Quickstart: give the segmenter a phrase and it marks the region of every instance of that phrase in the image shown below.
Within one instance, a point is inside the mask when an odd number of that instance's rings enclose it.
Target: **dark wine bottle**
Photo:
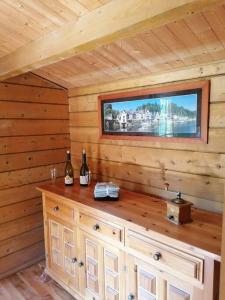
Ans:
[[[83,149],[82,154],[82,165],[80,171],[80,185],[83,186],[88,186],[89,180],[89,169],[87,165],[86,158],[86,153],[85,149]]]
[[[65,169],[65,173],[64,182],[66,186],[70,186],[73,185],[74,181],[73,166],[72,168],[71,160],[71,156],[70,151],[67,151],[67,159]]]

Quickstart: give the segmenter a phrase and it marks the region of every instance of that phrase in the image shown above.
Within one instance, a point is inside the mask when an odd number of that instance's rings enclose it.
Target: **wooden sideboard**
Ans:
[[[77,299],[106,300],[198,300],[217,300],[219,292],[219,275],[222,219],[221,215],[207,212],[192,208],[193,223],[178,226],[168,222],[166,218],[166,203],[161,199],[121,189],[120,201],[93,201],[93,185],[87,188],[80,188],[77,183],[72,187],[65,187],[61,181],[54,184],[45,185],[38,188],[43,193],[43,205],[45,232],[46,272]]]

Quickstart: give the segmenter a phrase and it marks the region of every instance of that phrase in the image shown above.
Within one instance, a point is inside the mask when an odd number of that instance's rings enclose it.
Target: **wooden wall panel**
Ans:
[[[208,144],[177,143],[141,141],[109,140],[99,139],[98,116],[98,93],[90,94],[91,88],[83,89],[84,95],[74,96],[75,89],[69,91],[70,129],[71,144],[73,161],[76,170],[79,170],[81,159],[81,153],[83,147],[87,150],[88,161],[95,178],[117,181],[122,186],[132,189],[149,193],[154,193],[167,198],[174,197],[177,191],[183,192],[185,198],[191,201],[198,207],[219,212],[222,212],[224,192],[225,166],[225,118],[224,114],[225,108],[225,91],[224,84],[225,76],[206,78],[211,80],[210,110],[209,121],[209,139]],[[169,182],[169,191],[165,191],[165,183]],[[113,91],[118,92],[115,86]],[[129,88],[135,89],[135,85]],[[121,91],[127,91],[126,87]]]
[[[7,83],[0,83],[0,278],[5,276],[44,257],[43,237],[43,229],[42,206],[41,195],[36,189],[37,185],[50,179],[50,170],[52,166],[56,166],[58,178],[62,176],[64,172],[65,160],[65,151],[70,147],[69,134],[69,120],[67,91],[52,83],[44,80],[32,74],[28,74],[15,78]]]

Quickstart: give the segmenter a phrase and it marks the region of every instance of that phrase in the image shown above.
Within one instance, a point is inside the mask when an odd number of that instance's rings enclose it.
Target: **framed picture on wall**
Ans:
[[[157,141],[192,142],[207,143],[209,88],[209,81],[203,81],[191,82],[161,87],[153,89],[141,89],[133,91],[103,95],[99,96],[99,120],[100,134],[101,138],[116,139],[148,140]]]

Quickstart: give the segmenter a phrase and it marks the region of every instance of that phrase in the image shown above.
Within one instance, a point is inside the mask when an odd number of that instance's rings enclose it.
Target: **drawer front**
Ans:
[[[154,261],[164,265],[174,270],[190,277],[199,280],[201,283],[203,280],[203,263],[204,265],[203,259],[195,257],[178,250],[166,245],[160,243],[147,237],[133,231],[128,230],[127,239],[127,246],[145,255],[149,258],[150,257]]]
[[[52,215],[56,216],[56,217],[68,222],[74,223],[76,220],[76,215],[73,208],[70,207],[60,202],[60,200],[51,198],[50,197],[46,197],[45,203],[46,207],[46,211]]]
[[[85,226],[87,229],[93,232],[97,232],[101,234],[104,237],[110,238],[116,241],[121,242],[122,242],[123,232],[122,228],[121,228],[114,224],[110,224],[106,222],[100,220],[92,216],[82,213],[80,213],[79,221],[81,225]]]

